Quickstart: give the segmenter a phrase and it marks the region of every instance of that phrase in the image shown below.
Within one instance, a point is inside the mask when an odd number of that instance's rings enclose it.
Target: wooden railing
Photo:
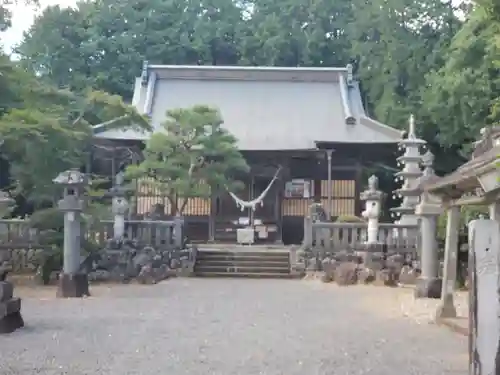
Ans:
[[[343,223],[321,222],[314,222],[309,218],[305,218],[304,233],[304,246],[308,248],[328,252],[335,252],[345,250],[359,249],[362,244],[367,240],[367,223]],[[391,252],[408,253],[417,253],[419,242],[419,225],[403,225],[387,223],[381,223],[379,226],[378,238],[377,239],[379,243],[387,245],[387,250]]]

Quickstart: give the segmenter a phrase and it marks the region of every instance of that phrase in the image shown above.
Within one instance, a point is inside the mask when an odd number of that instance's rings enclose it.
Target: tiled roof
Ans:
[[[225,126],[237,139],[240,150],[304,150],[316,148],[316,142],[363,143],[397,143],[401,137],[400,131],[380,123],[366,116],[363,106],[358,82],[353,80],[350,68],[289,68],[271,67],[168,66],[146,65],[142,76],[136,80],[133,104],[145,113],[150,115],[154,129],[160,129],[167,110],[201,104],[217,107],[221,112]],[[95,137],[110,139],[147,139],[148,134],[131,131],[108,130],[97,133]]]

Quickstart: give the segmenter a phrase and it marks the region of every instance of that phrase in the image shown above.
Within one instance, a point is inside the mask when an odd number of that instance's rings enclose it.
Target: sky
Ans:
[[[4,50],[10,51],[14,45],[18,44],[21,41],[24,31],[27,31],[32,24],[37,14],[38,14],[45,8],[52,5],[59,5],[62,7],[74,6],[77,2],[77,0],[39,0],[40,6],[38,9],[25,5],[22,0],[17,4],[12,6],[11,9],[13,13],[12,27],[5,32],[0,33],[0,37],[4,46]]]

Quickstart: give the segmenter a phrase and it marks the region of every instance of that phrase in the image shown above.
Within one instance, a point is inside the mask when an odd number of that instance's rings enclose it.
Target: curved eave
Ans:
[[[359,121],[360,124],[380,133],[385,135],[389,139],[387,139],[386,143],[399,143],[402,139],[404,132],[400,130],[391,127],[380,122],[370,118],[366,116],[360,116]]]

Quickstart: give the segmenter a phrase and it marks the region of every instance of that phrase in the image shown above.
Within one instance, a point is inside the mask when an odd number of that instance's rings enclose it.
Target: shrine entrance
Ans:
[[[237,242],[237,230],[241,228],[252,228],[255,232],[255,243],[276,243],[281,241],[281,194],[283,183],[280,166],[257,167],[253,166],[250,174],[241,180],[245,184],[245,188],[235,193],[224,191],[220,192],[216,198],[215,207],[215,241],[228,242]]]

